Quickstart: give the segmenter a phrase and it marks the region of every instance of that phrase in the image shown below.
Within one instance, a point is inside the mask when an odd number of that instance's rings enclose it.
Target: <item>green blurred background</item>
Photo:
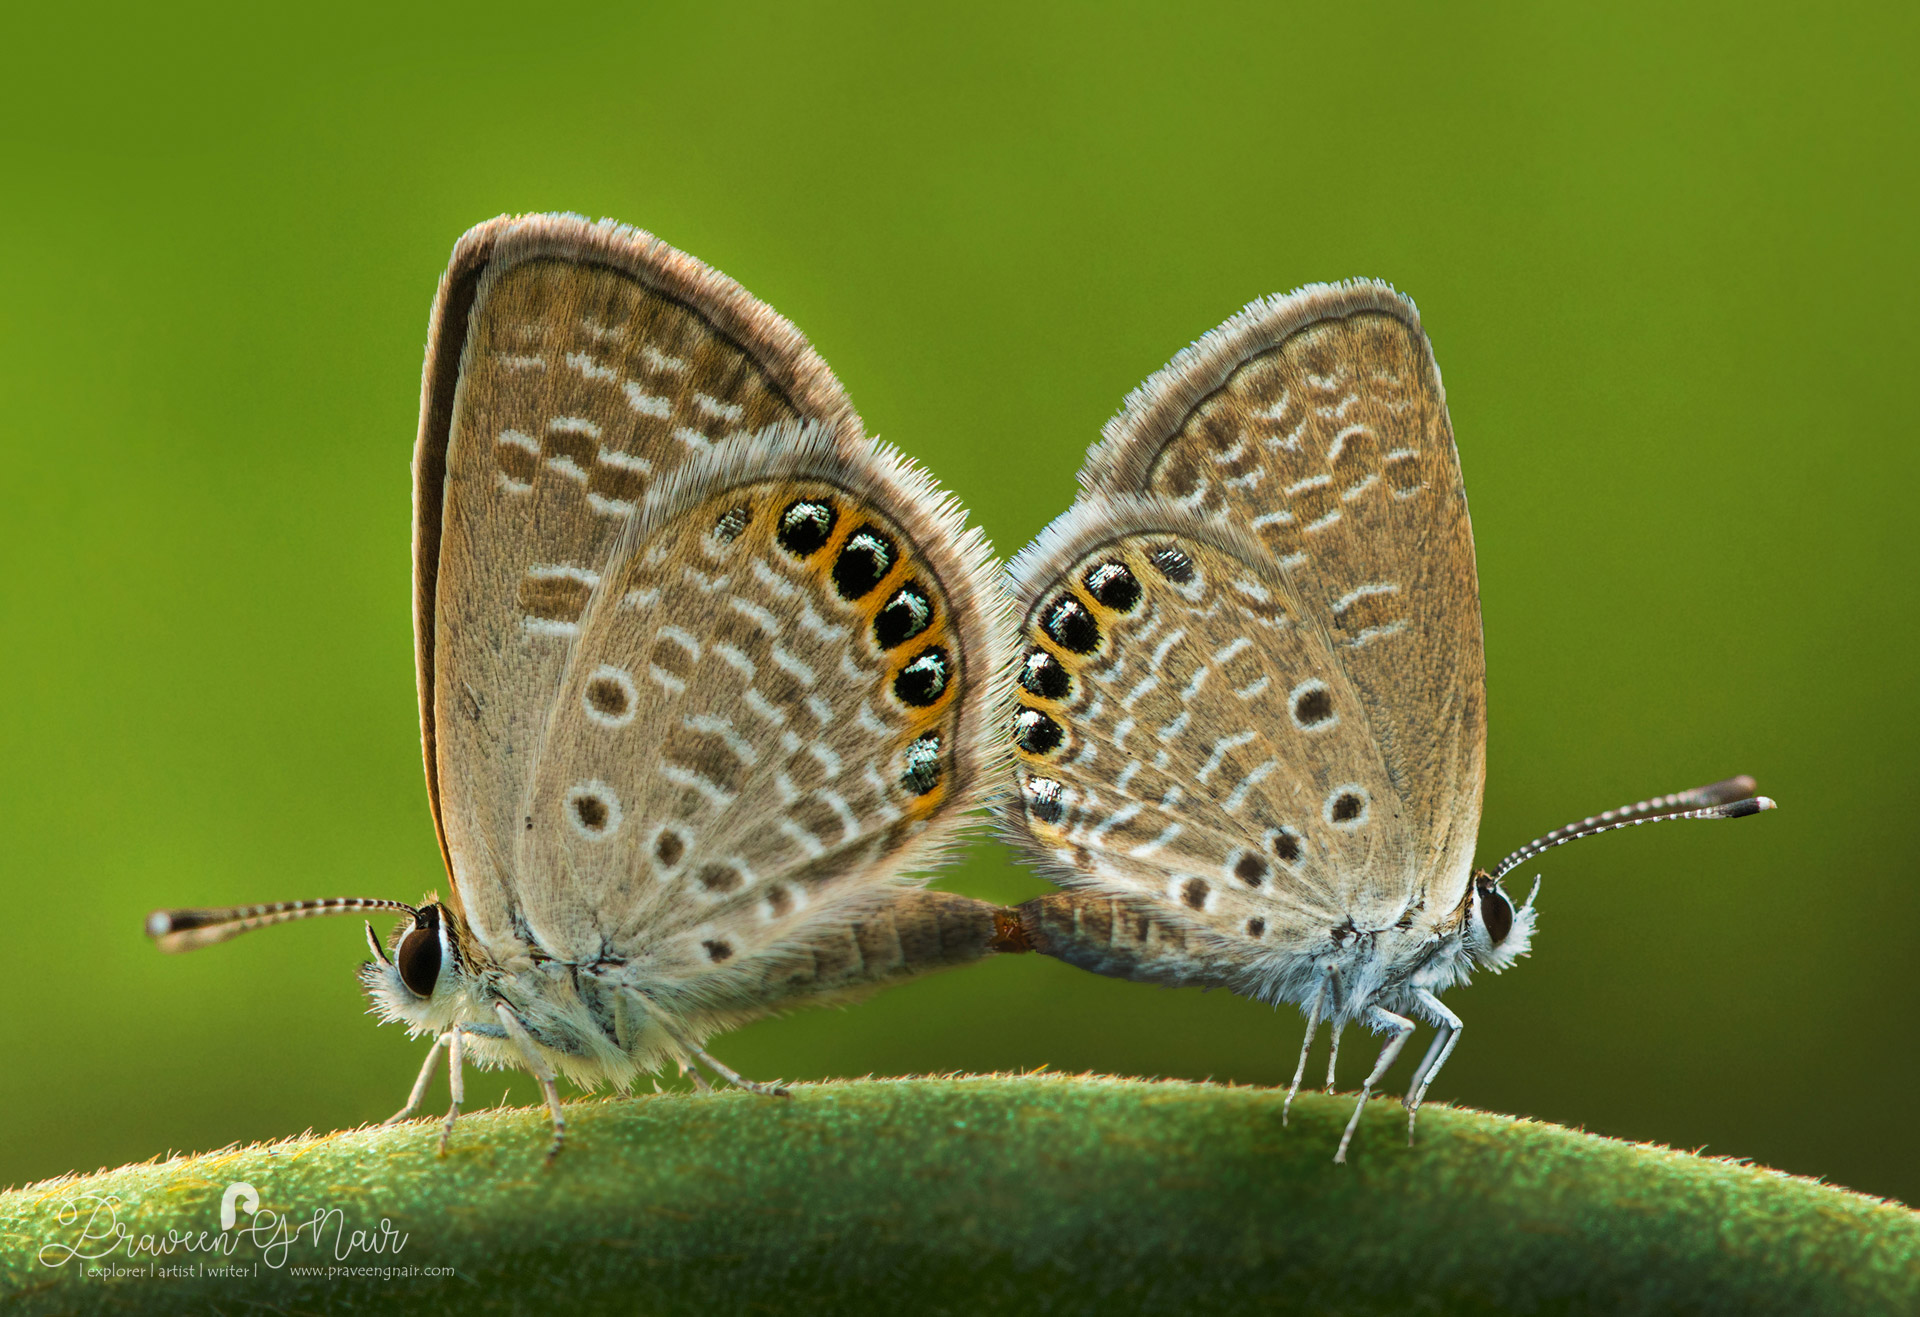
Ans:
[[[1487,857],[1583,813],[1748,770],[1783,808],[1749,824],[1640,829],[1550,855],[1534,960],[1449,998],[1471,1027],[1437,1097],[1765,1163],[1916,1202],[1915,601],[1915,11],[1815,7],[1259,6],[1180,16],[1115,5],[601,7],[543,20],[525,6],[303,10],[43,7],[1,39],[0,220],[0,605],[0,892],[11,928],[0,1030],[0,1183],[387,1116],[404,1098],[422,1049],[361,1015],[358,925],[322,921],[171,959],[140,936],[149,907],[362,893],[410,899],[443,882],[421,786],[410,648],[408,463],[429,297],[455,238],[499,212],[562,208],[637,223],[729,273],[797,322],[837,370],[874,430],[931,466],[1009,554],[1066,505],[1084,448],[1130,387],[1249,298],[1317,279],[1377,275],[1416,296],[1445,372],[1478,535],[1491,688]],[[1284,1081],[1302,1023],[1229,996],[1159,992],[1026,957],[912,984],[856,1008],[754,1025],[716,1050],[762,1078],[1042,1067]],[[948,884],[1004,900],[1045,889],[984,839]],[[477,1100],[534,1101],[526,1078],[476,1080]]]

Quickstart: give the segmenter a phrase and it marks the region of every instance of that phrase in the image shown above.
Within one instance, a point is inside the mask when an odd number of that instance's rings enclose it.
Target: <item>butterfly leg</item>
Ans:
[[[1344,1163],[1349,1145],[1371,1093],[1398,1056],[1415,1027],[1411,1020],[1375,1006],[1368,1009],[1366,1023],[1378,1032],[1389,1032],[1393,1034],[1384,1045],[1373,1069],[1365,1081],[1353,1114],[1344,1131],[1334,1158],[1335,1163]]]
[[[446,1153],[454,1126],[464,1102],[464,1056],[460,1030],[457,1025],[445,1035],[448,1041],[450,1105],[443,1122],[439,1145],[439,1151],[442,1156]]]
[[[1406,1103],[1408,1110],[1408,1143],[1412,1144],[1417,1112],[1427,1090],[1455,1048],[1463,1031],[1463,1022],[1431,992],[1422,989],[1415,992],[1416,1000],[1431,1016],[1440,1022],[1440,1027],[1410,1085]]]
[[[382,1123],[390,1125],[402,1122],[416,1113],[421,1105],[437,1065],[442,1049],[449,1045],[449,1036],[443,1033],[435,1039],[426,1057],[406,1103],[401,1110]]]
[[[1309,1016],[1298,1063],[1283,1106],[1283,1125],[1287,1124],[1291,1105],[1301,1085],[1305,1072],[1311,1045],[1318,1028],[1327,987],[1323,982],[1314,1000]]]
[[[1331,1028],[1331,1046],[1328,1060],[1325,1092],[1330,1094],[1336,1092],[1336,1071],[1341,1039],[1344,1028],[1344,1024],[1333,1024]]]
[[[540,1086],[551,1116],[553,1128],[553,1140],[546,1156],[548,1163],[554,1159],[563,1146],[566,1124],[561,1108],[553,1070],[541,1055],[525,1027],[504,1003],[496,1003],[495,1010],[530,1070]]]
[[[763,1083],[747,1079],[697,1046],[688,1046],[690,1054],[733,1086],[765,1096],[778,1097],[790,1096],[789,1089],[778,1083]]]
[[[714,1091],[712,1086],[696,1067],[684,1061],[680,1061],[676,1063],[680,1074],[690,1079],[699,1092],[709,1094]]]

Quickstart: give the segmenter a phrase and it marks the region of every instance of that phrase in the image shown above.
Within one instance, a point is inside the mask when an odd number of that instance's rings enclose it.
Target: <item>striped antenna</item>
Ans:
[[[403,912],[417,917],[417,909],[402,902],[374,898],[333,898],[208,909],[156,910],[146,918],[146,931],[162,952],[175,953],[219,943],[258,928],[307,918],[382,910]]]
[[[1666,820],[1740,818],[1776,808],[1774,800],[1753,794],[1757,784],[1751,776],[1741,775],[1717,783],[1640,802],[1593,816],[1557,829],[1531,841],[1502,860],[1490,874],[1495,881],[1541,853],[1574,840],[1622,828]]]

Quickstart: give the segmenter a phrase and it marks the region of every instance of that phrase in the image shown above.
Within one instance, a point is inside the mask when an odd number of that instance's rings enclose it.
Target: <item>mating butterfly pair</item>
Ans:
[[[339,900],[155,912],[147,926],[163,950],[185,950],[293,918],[384,909],[408,918],[361,975],[380,1015],[435,1039],[401,1119],[417,1109],[443,1049],[451,1069],[444,1143],[463,1100],[463,1063],[527,1068],[543,1087],[559,1149],[566,1125],[554,1079],[620,1087],[669,1063],[763,1092],[703,1050],[710,1035],[781,1007],[843,999],[930,970],[1031,948],[1101,973],[1292,1001],[1336,1031],[1354,1021],[1389,1036],[1335,1157],[1419,1017],[1439,1030],[1408,1094],[1409,1117],[1460,1035],[1439,995],[1476,965],[1499,970],[1526,950],[1534,913],[1504,896],[1499,878],[1540,848],[1611,827],[1672,817],[1733,817],[1770,807],[1746,778],[1644,804],[1553,833],[1486,874],[1471,873],[1484,765],[1483,674],[1473,544],[1439,377],[1412,305],[1380,284],[1321,287],[1249,306],[1133,394],[1088,460],[1080,500],[1012,565],[1020,645],[985,542],[924,472],[868,436],[839,383],[794,327],[727,278],[633,228],[536,215],[479,225],[459,242],[433,308],[414,467],[416,650],[429,798],[452,886],[448,901]],[[1010,911],[921,887],[972,811],[997,795],[1007,832],[1068,890]]]

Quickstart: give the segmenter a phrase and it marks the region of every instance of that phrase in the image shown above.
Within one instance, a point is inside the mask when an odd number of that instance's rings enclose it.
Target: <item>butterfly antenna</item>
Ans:
[[[254,929],[307,918],[382,910],[389,910],[418,916],[415,908],[402,902],[373,898],[334,898],[219,908],[158,910],[148,915],[145,930],[161,951],[172,953],[186,951],[222,942]]]
[[[1774,800],[1753,794],[1757,784],[1751,776],[1741,775],[1717,783],[1640,802],[1593,816],[1557,829],[1531,841],[1502,860],[1490,874],[1496,882],[1513,869],[1552,848],[1583,838],[1622,828],[1666,820],[1741,818],[1776,808]]]

